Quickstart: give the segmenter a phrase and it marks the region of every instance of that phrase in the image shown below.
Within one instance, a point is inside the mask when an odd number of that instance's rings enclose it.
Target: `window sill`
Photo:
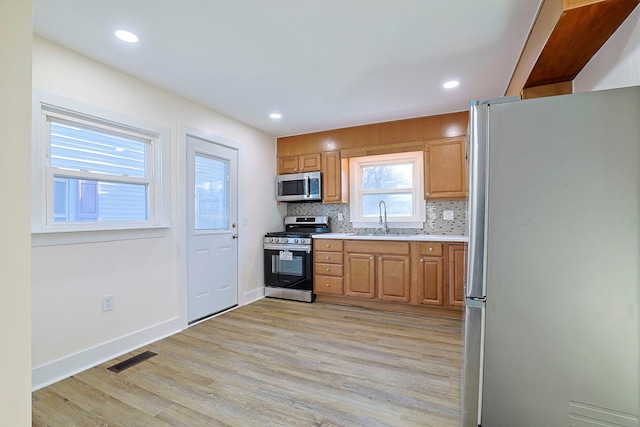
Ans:
[[[119,229],[99,230],[47,230],[32,232],[31,237],[31,247],[38,247],[53,246],[73,244],[92,243],[128,240],[154,238],[160,238],[165,237],[171,227],[169,226],[146,226],[143,228]]]

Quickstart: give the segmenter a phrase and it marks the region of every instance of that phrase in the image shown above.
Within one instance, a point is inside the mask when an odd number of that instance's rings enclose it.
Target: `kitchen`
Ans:
[[[117,242],[104,242],[103,249],[114,255],[104,262],[91,261],[83,270],[75,271],[78,285],[71,288],[65,285],[71,270],[63,261],[69,257],[84,256],[68,246],[61,246],[59,255],[50,258],[47,247],[37,247],[28,252],[36,268],[33,273],[34,314],[41,313],[34,325],[33,363],[35,367],[71,356],[81,357],[87,354],[77,354],[82,348],[91,348],[115,338],[113,332],[126,337],[131,331],[143,330],[151,325],[163,324],[149,336],[136,337],[139,343],[180,329],[179,310],[174,298],[175,288],[172,278],[180,274],[174,261],[165,262],[177,258],[175,230],[169,230],[163,240],[136,239],[126,244]],[[124,108],[126,113],[134,115],[141,110],[153,111],[152,121],[185,122],[197,127],[214,130],[239,140],[259,141],[247,148],[262,158],[276,158],[276,152],[271,139],[252,129],[216,116],[212,121],[211,113],[182,99],[160,91],[156,88],[109,69],[43,39],[35,38],[34,43],[34,86],[63,93],[66,97],[90,100],[94,97],[104,98],[103,108]],[[114,281],[122,281],[124,287],[148,280],[155,282],[153,287],[146,286],[132,293],[131,298],[135,305],[148,307],[143,316],[121,318],[117,329],[103,322],[87,322],[81,316],[87,306],[93,306],[103,293],[84,289],[81,282],[96,281],[106,288]],[[244,236],[242,258],[255,258],[256,249],[251,252],[248,247],[260,248],[264,232],[281,228],[286,206],[270,205],[266,211],[260,200],[273,193],[271,180],[259,180],[241,188],[246,195],[244,211],[260,211],[263,215],[249,218],[248,226],[242,231]],[[600,74],[609,86],[638,84],[627,73],[628,65],[623,58],[630,57],[634,62],[633,49],[625,46],[627,39],[638,40],[632,23],[637,21],[637,11],[633,15],[636,20],[624,27],[614,45],[599,56],[587,75],[582,76],[585,91],[595,86]],[[258,293],[262,277],[261,259],[241,270],[242,282],[257,284],[244,290],[246,294]],[[259,176],[275,176],[275,165],[267,162],[250,160],[245,166]],[[147,254],[137,261],[145,263],[144,273],[135,268],[126,253]],[[126,308],[126,299],[117,299],[122,295],[129,295],[126,290],[116,289],[116,308]],[[99,94],[96,88],[103,86],[105,81],[111,82],[112,94]],[[112,271],[114,266],[120,266],[119,271],[133,271],[134,275],[123,277]],[[69,325],[75,325],[69,336],[60,336],[56,331],[65,330]],[[74,306],[69,310],[65,295],[73,295]],[[16,301],[30,300],[28,296],[19,293]],[[124,107],[116,98],[129,101]],[[26,350],[24,359],[30,359],[30,351]],[[92,245],[84,245],[81,251],[86,251]],[[175,195],[178,190],[175,184],[171,191]],[[7,325],[16,323],[12,320],[3,322]],[[153,272],[150,278],[145,277],[148,272]],[[29,217],[29,213],[22,212],[22,216]],[[175,117],[176,111],[183,116]]]

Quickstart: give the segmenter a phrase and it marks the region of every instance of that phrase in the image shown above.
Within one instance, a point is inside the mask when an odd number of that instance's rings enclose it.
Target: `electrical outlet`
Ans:
[[[104,312],[109,311],[114,309],[114,298],[112,294],[108,295],[106,295],[102,297],[102,311]]]
[[[443,213],[443,220],[445,220],[450,221],[455,219],[454,216],[454,211],[452,210],[444,210]]]
[[[342,221],[344,220],[344,216],[343,213],[338,213],[338,221]]]

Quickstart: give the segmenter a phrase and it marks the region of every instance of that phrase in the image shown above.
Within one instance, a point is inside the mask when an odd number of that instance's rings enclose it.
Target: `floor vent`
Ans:
[[[149,351],[140,354],[132,357],[124,361],[110,367],[107,369],[113,372],[118,373],[157,355],[156,353]]]

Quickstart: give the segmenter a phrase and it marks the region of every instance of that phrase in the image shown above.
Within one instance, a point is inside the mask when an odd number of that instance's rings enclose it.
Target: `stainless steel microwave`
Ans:
[[[321,201],[321,172],[308,172],[310,173],[290,174],[286,174],[277,176],[276,181],[276,195],[278,201],[292,202],[293,201]]]

